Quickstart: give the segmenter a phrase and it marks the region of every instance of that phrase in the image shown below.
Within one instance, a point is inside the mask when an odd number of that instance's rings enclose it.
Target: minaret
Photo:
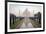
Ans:
[[[20,9],[19,11],[19,18],[20,16]]]
[[[34,15],[34,9],[33,11],[33,17]]]
[[[25,13],[26,11],[25,16],[26,17],[27,17],[27,13],[28,9],[26,7]]]

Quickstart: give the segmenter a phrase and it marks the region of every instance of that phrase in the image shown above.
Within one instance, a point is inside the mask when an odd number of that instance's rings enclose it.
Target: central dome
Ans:
[[[27,8],[23,13],[23,16],[26,17],[30,17],[30,10],[29,12]]]

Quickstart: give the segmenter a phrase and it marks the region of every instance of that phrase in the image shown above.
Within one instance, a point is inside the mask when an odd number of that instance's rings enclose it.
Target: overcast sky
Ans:
[[[18,15],[22,16],[24,15],[22,15],[25,10],[28,9],[28,10],[31,14],[31,16],[32,16],[38,12],[42,12],[42,8],[41,10],[42,6],[41,5],[35,4],[28,4],[24,3],[26,4],[22,3],[8,3],[9,5],[9,12],[17,16],[20,16]],[[20,15],[19,13],[20,10]],[[33,11],[34,11],[34,12],[33,13]]]

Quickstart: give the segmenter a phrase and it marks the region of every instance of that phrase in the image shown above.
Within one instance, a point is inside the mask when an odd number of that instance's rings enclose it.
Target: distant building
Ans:
[[[23,16],[26,17],[30,17],[30,10],[29,12],[27,8],[23,13]]]

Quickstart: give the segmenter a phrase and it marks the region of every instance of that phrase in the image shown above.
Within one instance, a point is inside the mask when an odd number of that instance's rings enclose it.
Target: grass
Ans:
[[[36,28],[40,28],[41,27],[41,23],[40,25],[38,21],[31,20],[31,22],[35,29]]]
[[[19,19],[17,19],[14,21],[14,25],[12,22],[10,28],[11,29],[16,29],[19,24],[23,24],[20,22],[23,22]]]
[[[10,29],[15,29],[17,27],[15,26],[19,24],[18,23],[21,21],[17,19],[14,21],[14,25],[11,21],[11,25]]]

